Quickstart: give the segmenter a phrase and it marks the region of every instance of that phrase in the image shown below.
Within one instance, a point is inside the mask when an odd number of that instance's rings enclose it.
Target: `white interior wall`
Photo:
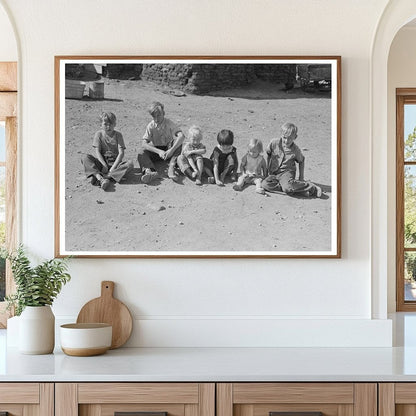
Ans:
[[[389,312],[394,312],[396,307],[395,298],[396,291],[395,286],[395,270],[396,266],[395,257],[395,234],[396,230],[395,223],[395,194],[396,190],[395,175],[396,153],[396,88],[416,88],[416,53],[414,53],[414,47],[416,40],[416,26],[411,26],[402,28],[395,37],[391,45],[388,61],[388,136],[387,149],[388,161],[387,165],[388,175],[388,210],[389,214],[388,227],[388,234],[390,235],[388,248],[389,252],[388,275],[389,276],[388,305]]]
[[[20,112],[21,202],[21,240],[35,255],[52,258],[54,243],[54,123],[53,55],[287,55],[342,55],[342,259],[230,259],[165,259],[73,259],[71,265],[72,282],[64,288],[53,308],[60,320],[72,321],[84,302],[99,295],[100,280],[114,280],[117,286],[116,295],[128,305],[136,320],[135,335],[129,345],[387,345],[391,344],[391,327],[386,318],[386,294],[377,297],[377,311],[372,310],[371,223],[370,68],[370,56],[374,33],[387,0],[325,0],[288,2],[283,0],[219,1],[166,0],[162,5],[158,2],[129,0],[55,1],[0,0],[10,11],[21,41]],[[372,320],[372,311],[379,320]]]
[[[5,8],[0,6],[0,61],[18,61],[18,52],[16,39],[11,20],[8,15]]]

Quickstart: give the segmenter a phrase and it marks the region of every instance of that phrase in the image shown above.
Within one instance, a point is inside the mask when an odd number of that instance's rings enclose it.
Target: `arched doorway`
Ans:
[[[388,107],[387,144],[388,166],[396,166],[396,176],[393,171],[388,174],[388,188],[396,191],[390,193],[389,202],[396,199],[396,209],[392,206],[388,208],[389,213],[396,211],[396,221],[389,214],[388,233],[396,238],[388,238],[389,242],[396,242],[389,249],[389,253],[396,249],[396,265],[395,269],[389,266],[388,276],[396,276],[396,294],[393,288],[389,289],[389,311],[416,311],[416,250],[415,246],[416,234],[414,215],[416,206],[414,177],[416,172],[414,142],[414,131],[416,124],[416,54],[412,53],[416,39],[416,21],[414,20],[402,27],[396,34],[391,44],[388,62],[388,80],[387,103]],[[391,181],[395,176],[396,182]],[[396,229],[392,226],[396,223]]]
[[[395,292],[395,186],[395,159],[391,159],[391,140],[395,141],[395,135],[392,139],[389,129],[389,120],[395,116],[395,106],[392,111],[389,101],[390,94],[388,82],[388,65],[389,53],[393,40],[400,29],[416,17],[416,5],[413,0],[399,0],[388,4],[380,20],[374,39],[371,60],[371,126],[372,148],[371,162],[372,180],[372,234],[371,238],[372,270],[372,317],[378,319],[386,319],[388,311],[393,313],[392,302]],[[389,298],[389,308],[385,300]]]

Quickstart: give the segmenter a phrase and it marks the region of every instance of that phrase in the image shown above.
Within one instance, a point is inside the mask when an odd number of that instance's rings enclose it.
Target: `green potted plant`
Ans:
[[[16,286],[16,292],[5,297],[9,310],[14,310],[14,314],[19,316],[19,351],[27,354],[44,354],[51,353],[54,348],[55,319],[51,307],[53,302],[63,287],[70,279],[67,262],[68,258],[46,260],[36,266],[32,266],[23,246],[19,246],[15,251],[5,253],[6,257],[10,262],[11,268]]]

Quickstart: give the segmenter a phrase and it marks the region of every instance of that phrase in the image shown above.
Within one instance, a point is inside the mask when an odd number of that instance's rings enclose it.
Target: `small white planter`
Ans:
[[[21,315],[19,321],[19,351],[24,354],[48,354],[53,352],[55,339],[55,318],[50,306],[26,306]]]
[[[69,324],[61,325],[60,330],[61,347],[64,353],[68,355],[79,356],[91,356],[105,353],[111,346],[112,338],[112,326],[105,323],[73,323]]]

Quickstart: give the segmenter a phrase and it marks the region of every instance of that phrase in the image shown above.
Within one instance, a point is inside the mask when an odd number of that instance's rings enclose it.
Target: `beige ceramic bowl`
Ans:
[[[73,356],[90,356],[102,354],[106,352],[110,348],[112,339],[112,326],[105,323],[73,323],[69,324],[65,324],[60,326],[60,335],[61,347],[64,353]]]

